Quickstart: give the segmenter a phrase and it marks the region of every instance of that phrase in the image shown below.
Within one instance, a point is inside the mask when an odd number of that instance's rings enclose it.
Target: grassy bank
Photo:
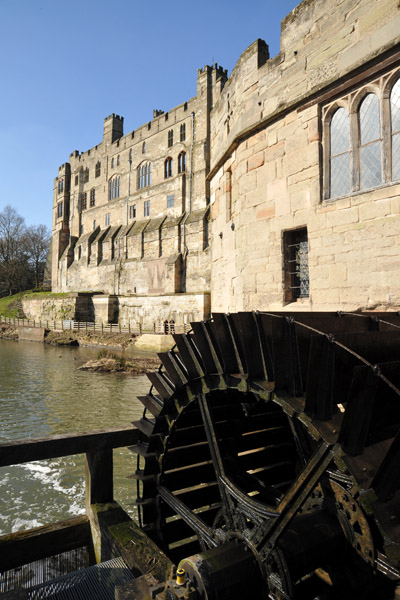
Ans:
[[[19,308],[20,304],[24,298],[30,299],[41,298],[47,298],[56,297],[60,298],[69,296],[69,293],[54,293],[50,292],[40,291],[27,290],[10,296],[5,296],[0,298],[0,316],[4,316],[10,318],[17,318],[19,315]]]

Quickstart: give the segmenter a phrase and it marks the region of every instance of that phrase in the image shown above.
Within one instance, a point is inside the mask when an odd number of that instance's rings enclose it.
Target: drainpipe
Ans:
[[[128,208],[130,193],[130,185],[131,171],[132,159],[129,159],[129,163],[128,180],[128,194],[126,202],[126,225],[128,225],[129,221]]]

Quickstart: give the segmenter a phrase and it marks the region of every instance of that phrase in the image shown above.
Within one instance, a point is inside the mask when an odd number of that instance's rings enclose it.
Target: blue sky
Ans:
[[[231,72],[241,53],[259,37],[269,44],[271,57],[279,52],[280,21],[297,5],[300,0],[254,0],[248,3],[241,0],[205,0],[193,3],[176,0],[165,1],[101,0],[0,0],[0,166],[0,211],[9,203],[24,217],[28,225],[43,223],[51,227],[53,181],[60,165],[68,160],[69,153],[74,150],[85,151],[102,140],[103,118],[114,112],[124,117],[124,133],[128,132],[151,120],[153,108],[168,110],[195,95],[197,68],[216,62]]]

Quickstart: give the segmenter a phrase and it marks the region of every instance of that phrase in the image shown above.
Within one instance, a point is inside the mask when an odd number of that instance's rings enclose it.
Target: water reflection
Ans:
[[[63,433],[88,431],[128,425],[141,416],[143,408],[135,396],[145,394],[149,387],[147,378],[93,373],[77,370],[78,366],[97,356],[98,350],[89,348],[62,348],[27,342],[0,341],[0,441],[28,438],[34,438]],[[0,470],[0,534],[69,517],[84,512],[84,456],[77,456],[30,463]],[[115,465],[114,474],[115,496],[133,515],[132,503],[136,495],[135,483],[125,478],[135,470],[135,457],[125,449],[116,449],[114,453]]]

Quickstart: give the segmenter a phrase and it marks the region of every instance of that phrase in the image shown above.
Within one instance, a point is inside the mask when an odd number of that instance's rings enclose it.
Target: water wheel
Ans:
[[[297,599],[392,598],[400,573],[400,389],[400,317],[396,314],[301,313],[297,314],[242,313],[213,315],[211,320],[193,324],[191,333],[175,335],[176,347],[170,352],[160,354],[162,368],[149,376],[152,386],[148,395],[140,399],[146,408],[143,417],[136,425],[142,432],[142,441],[131,450],[138,454],[138,468],[133,477],[137,480],[139,513],[142,527],[173,561],[185,568],[202,598],[269,598],[278,600]]]

